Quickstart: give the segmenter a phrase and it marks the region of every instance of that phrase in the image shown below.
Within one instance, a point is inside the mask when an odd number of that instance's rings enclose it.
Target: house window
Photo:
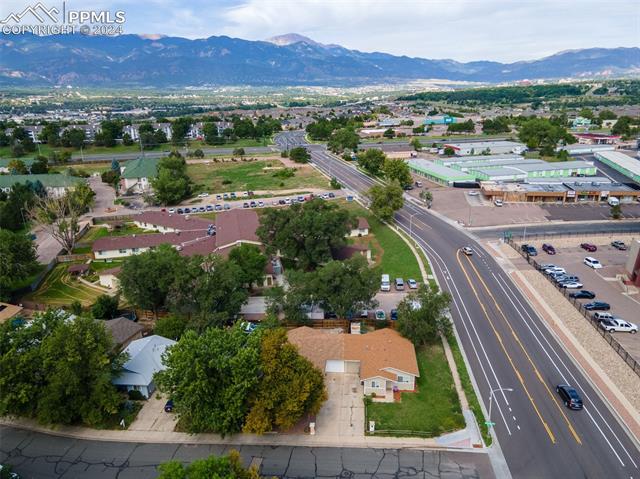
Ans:
[[[125,249],[119,249],[119,253],[122,254],[126,254],[127,250]]]
[[[398,374],[396,382],[401,383],[407,383],[409,382],[409,378]]]
[[[376,380],[372,380],[371,383],[371,387],[374,388],[380,388],[380,382]]]
[[[139,252],[139,248],[133,248],[133,253],[137,253]]]
[[[105,253],[102,251],[98,251],[98,255],[102,255]]]

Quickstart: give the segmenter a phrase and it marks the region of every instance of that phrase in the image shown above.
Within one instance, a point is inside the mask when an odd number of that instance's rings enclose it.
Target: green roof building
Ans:
[[[418,175],[435,182],[446,185],[451,185],[455,182],[471,182],[475,181],[475,176],[465,172],[434,163],[435,162],[419,158],[415,158],[408,161],[407,163],[411,172]]]
[[[0,173],[10,173],[9,168],[9,163],[15,159],[12,159],[0,158]],[[30,169],[32,165],[36,160],[32,158],[27,159],[25,158],[18,158],[18,160],[22,162],[26,167],[28,169]]]
[[[151,188],[150,179],[157,177],[158,166],[161,158],[139,158],[130,161],[121,166],[121,176],[122,186],[124,190],[131,190],[134,192],[143,192],[147,191]]]
[[[84,181],[82,178],[60,174],[36,174],[32,175],[0,175],[0,189],[8,193],[14,184],[40,181],[49,195],[56,196],[63,196],[69,188],[72,188]]]

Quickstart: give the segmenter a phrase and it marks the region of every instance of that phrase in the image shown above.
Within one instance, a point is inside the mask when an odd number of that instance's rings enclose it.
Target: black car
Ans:
[[[391,309],[390,314],[390,319],[393,320],[397,320],[398,318],[398,313],[397,309]]]
[[[608,303],[599,301],[593,301],[595,302],[588,303],[584,305],[585,309],[591,311],[606,311],[610,310],[610,306]]]
[[[537,256],[537,250],[534,246],[527,244],[525,244],[521,246],[521,249],[524,253],[529,255],[530,256]]]
[[[178,208],[177,211],[178,214],[183,214],[184,212],[182,208]]]
[[[580,396],[576,390],[572,387],[568,385],[561,384],[556,387],[556,390],[563,401],[564,405],[570,409],[575,410],[579,410],[583,409],[583,402]]]
[[[249,208],[249,204],[248,202],[244,202],[243,204],[243,208]]]
[[[174,411],[173,410],[174,405],[173,400],[171,400],[171,399],[167,401],[164,407],[164,411],[169,413],[170,412]]]
[[[582,290],[570,294],[568,295],[572,298],[579,299],[593,299],[597,296],[593,292],[586,290]]]

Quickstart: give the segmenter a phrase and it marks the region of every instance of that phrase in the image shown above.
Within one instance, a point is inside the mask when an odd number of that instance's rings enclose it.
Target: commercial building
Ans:
[[[477,141],[472,142],[445,143],[441,151],[443,153],[445,148],[452,148],[457,156],[462,156],[477,155],[485,153],[490,154],[504,154],[513,153],[520,154],[526,151],[527,148],[525,144],[509,141]]]
[[[456,118],[449,115],[443,115],[441,116],[431,116],[427,117],[424,121],[424,126],[437,125],[447,125],[452,124],[457,122]]]
[[[47,194],[53,197],[58,197],[62,196],[71,188],[76,186],[84,181],[82,178],[61,174],[35,174],[31,175],[0,175],[0,190],[8,193],[13,185],[18,183],[23,184],[29,182],[33,183],[40,182],[46,190]]]
[[[640,183],[640,160],[631,157],[623,153],[616,151],[604,151],[595,153],[596,158],[625,176],[638,183]]]
[[[407,161],[408,166],[412,173],[418,175],[431,181],[445,185],[451,185],[455,182],[470,182],[475,181],[475,177],[473,175],[446,166],[440,165],[432,161],[420,158],[414,158]]]
[[[567,145],[556,148],[556,151],[566,150],[569,155],[578,155],[593,154],[597,152],[608,151],[613,151],[616,147],[612,145],[602,144],[573,144],[571,145]]]
[[[617,135],[610,135],[594,133],[573,133],[573,136],[578,139],[578,143],[582,144],[595,145],[612,145],[616,143],[620,140],[621,136]]]

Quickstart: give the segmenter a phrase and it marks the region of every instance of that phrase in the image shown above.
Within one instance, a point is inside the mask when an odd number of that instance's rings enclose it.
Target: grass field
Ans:
[[[206,163],[187,165],[187,173],[195,184],[194,194],[205,191],[211,193],[215,193],[250,190],[255,191],[314,188],[329,188],[328,181],[319,173],[315,169],[307,167],[298,169],[293,177],[287,178],[274,177],[279,168],[283,168],[283,164],[277,160],[259,161],[248,162]]]
[[[442,343],[439,342],[416,350],[420,376],[417,380],[417,391],[413,393],[402,393],[400,403],[368,403],[367,410],[366,424],[370,419],[376,422],[376,430],[398,431],[387,434],[400,436],[415,435],[430,437],[438,436],[446,432],[463,428],[465,424],[452,376],[446,359]]]
[[[97,173],[101,173],[110,169],[111,167],[111,162],[95,162],[90,163],[78,163],[71,165],[64,165],[54,166],[49,169],[50,172],[55,172],[64,173],[71,168],[77,171],[83,171],[89,174]]]
[[[132,223],[127,223],[120,227],[110,232],[106,226],[92,226],[77,242],[83,244],[87,243],[91,244],[100,238],[108,236],[125,236],[133,234],[146,234],[155,233],[152,231],[146,230],[139,228]]]
[[[29,301],[57,306],[68,305],[75,301],[79,301],[84,307],[93,304],[98,296],[105,293],[102,290],[90,287],[84,284],[80,283],[67,272],[68,267],[74,263],[64,263],[56,265],[46,277],[38,289],[24,298]]]
[[[406,279],[412,278],[420,282],[422,278],[417,260],[409,247],[397,233],[379,220],[370,212],[354,202],[339,201],[341,205],[356,215],[365,217],[369,224],[369,237],[354,239],[355,242],[369,246],[372,251],[372,259],[383,274],[388,274],[393,278],[399,277]]]

